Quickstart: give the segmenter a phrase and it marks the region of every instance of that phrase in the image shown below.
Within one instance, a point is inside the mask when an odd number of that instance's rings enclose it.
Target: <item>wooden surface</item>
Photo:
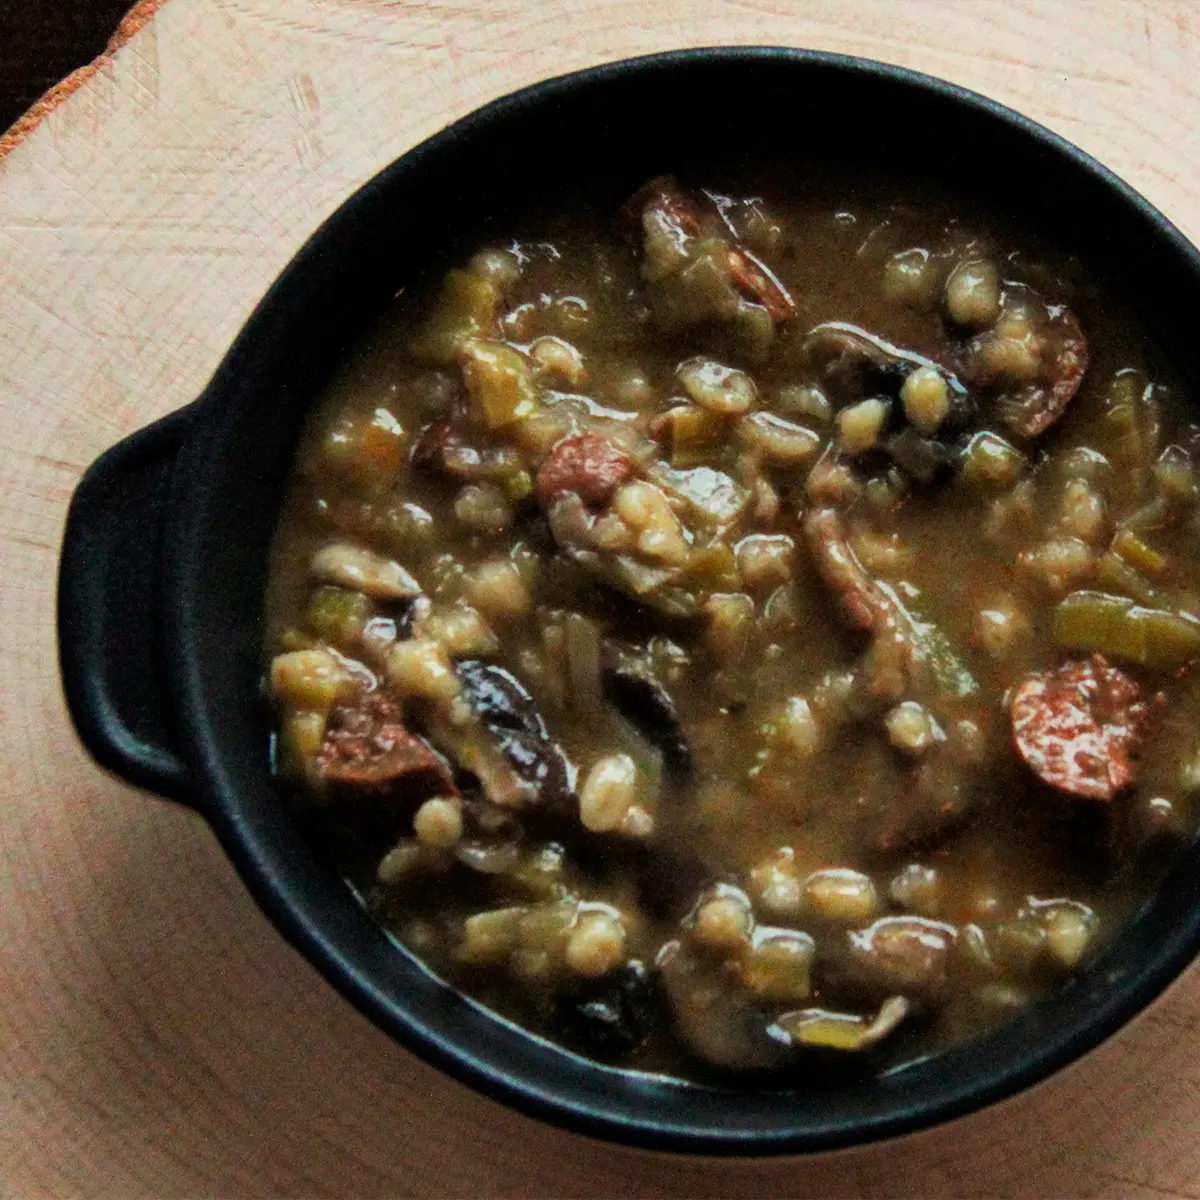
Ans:
[[[107,42],[132,4],[132,0],[5,0],[0,7],[0,129],[8,126],[65,75],[89,61],[104,50]]]
[[[1200,242],[1200,6],[1187,0],[1086,2],[697,0],[168,0],[110,57],[25,121],[0,164],[0,811],[0,1194],[7,1196],[618,1196],[1200,1196],[1200,974],[1194,969],[1141,1021],[1062,1076],[1003,1106],[899,1143],[818,1160],[759,1166],[670,1160],[587,1143],[513,1115],[412,1060],[332,993],[259,916],[199,818],[122,786],[93,767],[74,741],[61,700],[52,630],[59,527],[72,486],[88,461],[122,435],[195,397],[259,295],[319,220],[377,169],[444,122],[513,87],[584,64],[690,43],[774,42],[862,53],[940,74],[1010,103],[1096,153]],[[916,153],[940,150],[915,131]]]

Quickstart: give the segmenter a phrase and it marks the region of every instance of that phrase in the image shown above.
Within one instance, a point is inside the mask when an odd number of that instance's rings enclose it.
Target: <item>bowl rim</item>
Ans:
[[[220,750],[194,715],[205,711],[206,703],[189,620],[180,620],[169,629],[169,684],[181,721],[185,757],[212,801],[204,813],[254,898],[282,933],[344,997],[401,1045],[459,1081],[522,1112],[572,1132],[647,1149],[680,1153],[745,1157],[822,1152],[888,1139],[935,1126],[1025,1090],[1098,1045],[1159,995],[1182,971],[1200,945],[1200,905],[1186,920],[1166,927],[1156,954],[1131,976],[1113,980],[1083,1021],[1006,1057],[1003,1069],[991,1064],[943,1091],[936,1103],[896,1107],[861,1124],[768,1131],[707,1128],[646,1116],[621,1115],[565,1095],[549,1069],[540,1080],[464,1050],[455,1039],[417,1019],[391,998],[361,963],[304,916],[302,907],[281,883],[277,867],[238,812],[236,792],[223,766]],[[782,46],[701,46],[620,59],[538,81],[474,109],[404,152],[342,201],[309,237],[254,310],[197,404],[193,431],[176,464],[168,505],[162,592],[169,611],[188,613],[195,608],[187,556],[198,532],[188,501],[223,445],[221,427],[226,398],[253,355],[255,342],[298,279],[314,264],[332,234],[354,220],[353,202],[370,193],[381,193],[462,138],[579,89],[617,83],[632,74],[767,60],[866,75],[943,98],[1008,126],[1092,178],[1153,229],[1200,280],[1200,255],[1165,216],[1111,171],[1064,138],[994,100],[956,84],[911,69],[856,56]],[[466,1002],[493,1024],[618,1081],[641,1076],[590,1062],[523,1030],[473,1001]],[[993,1034],[965,1044],[985,1062]],[[706,1085],[682,1083],[683,1089],[706,1091]]]

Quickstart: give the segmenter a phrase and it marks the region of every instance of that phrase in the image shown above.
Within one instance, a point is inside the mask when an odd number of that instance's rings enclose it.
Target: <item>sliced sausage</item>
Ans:
[[[583,433],[569,436],[560,440],[540,466],[537,478],[538,496],[547,505],[558,495],[568,492],[576,493],[588,505],[597,506],[605,504],[620,485],[634,475],[634,466],[630,457],[607,439],[595,433]]]
[[[1046,305],[1037,299],[1042,311],[1034,318],[1032,359],[1027,359],[1016,342],[1016,363],[1010,366],[1001,355],[998,362],[995,353],[1007,340],[996,330],[990,330],[968,341],[962,364],[968,382],[982,387],[994,395],[994,413],[1012,432],[1023,438],[1036,438],[1059,420],[1079,389],[1089,363],[1089,345],[1076,316],[1066,306]]]
[[[380,818],[415,805],[435,795],[458,795],[450,766],[425,740],[405,729],[398,705],[382,696],[372,693],[360,705],[336,707],[330,715],[317,770],[331,798],[373,802]]]
[[[734,231],[715,209],[710,197],[698,198],[682,191],[673,177],[663,176],[651,181],[628,201],[624,210],[626,221],[644,237],[643,247],[652,279],[677,272],[686,264],[693,245],[707,235],[724,237]],[[764,263],[748,250],[736,245],[724,249],[720,254],[719,265],[736,291],[746,298],[763,306],[775,324],[790,321],[796,314],[797,306],[785,286]]]
[[[1067,662],[1051,673],[1030,677],[1017,688],[1010,706],[1015,744],[1019,754],[1039,779],[1061,792],[1082,799],[1107,802],[1134,783],[1139,749],[1146,733],[1148,710],[1137,683],[1098,654],[1088,660]]]
[[[637,236],[641,235],[644,215],[649,211],[659,217],[665,226],[673,230],[681,240],[699,237],[702,231],[699,212],[694,201],[684,193],[673,176],[665,175],[654,178],[637,191],[624,205],[622,215],[629,227]]]

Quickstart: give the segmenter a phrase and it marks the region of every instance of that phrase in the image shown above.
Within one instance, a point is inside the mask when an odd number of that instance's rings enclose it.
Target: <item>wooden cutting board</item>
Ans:
[[[54,586],[64,506],[83,468],[112,441],[196,396],[258,297],[320,220],[379,168],[446,122],[519,85],[596,62],[689,44],[778,43],[864,54],[942,75],[1014,106],[1092,151],[1200,242],[1200,10],[1195,0],[863,0],[473,0],[170,0],[143,4],[123,27],[119,48],[64,84],[0,143],[0,663],[0,1194],[7,1196],[620,1196],[1200,1196],[1200,974],[1194,969],[1141,1020],[1069,1071],[1007,1104],[902,1142],[815,1160],[766,1165],[673,1160],[589,1143],[524,1119],[446,1079],[398,1048],[336,996],[268,927],[197,817],[121,785],[92,766],[73,737],[61,699],[54,638]],[[946,150],[916,129],[913,153],[934,156]]]

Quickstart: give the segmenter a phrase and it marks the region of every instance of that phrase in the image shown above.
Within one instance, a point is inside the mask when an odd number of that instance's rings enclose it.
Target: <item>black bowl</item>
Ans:
[[[59,586],[59,645],[67,698],[80,735],[97,760],[130,781],[192,805],[208,820],[256,899],[282,932],[347,998],[401,1043],[481,1091],[570,1129],[652,1148],[715,1153],[762,1154],[824,1150],[893,1135],[950,1118],[1024,1088],[1095,1045],[1154,998],[1200,947],[1200,847],[1193,846],[1135,921],[1068,985],[997,1032],[893,1072],[815,1089],[694,1085],[601,1067],[527,1034],[443,985],[371,921],[280,802],[268,770],[268,719],[260,694],[263,594],[270,542],[302,420],[338,362],[402,284],[441,267],[523,207],[583,192],[614,205],[652,174],[771,158],[852,154],[879,165],[944,172],[1075,252],[1154,329],[1186,383],[1200,379],[1200,348],[1186,320],[1200,310],[1200,256],[1155,209],[1079,150],[1009,110],[943,82],[868,61],[774,48],[689,51],[628,61],[545,82],[486,106],[409,152],[351,197],[312,237],[262,301],[198,402],[119,443],[91,466],[75,493],[67,523]]]

